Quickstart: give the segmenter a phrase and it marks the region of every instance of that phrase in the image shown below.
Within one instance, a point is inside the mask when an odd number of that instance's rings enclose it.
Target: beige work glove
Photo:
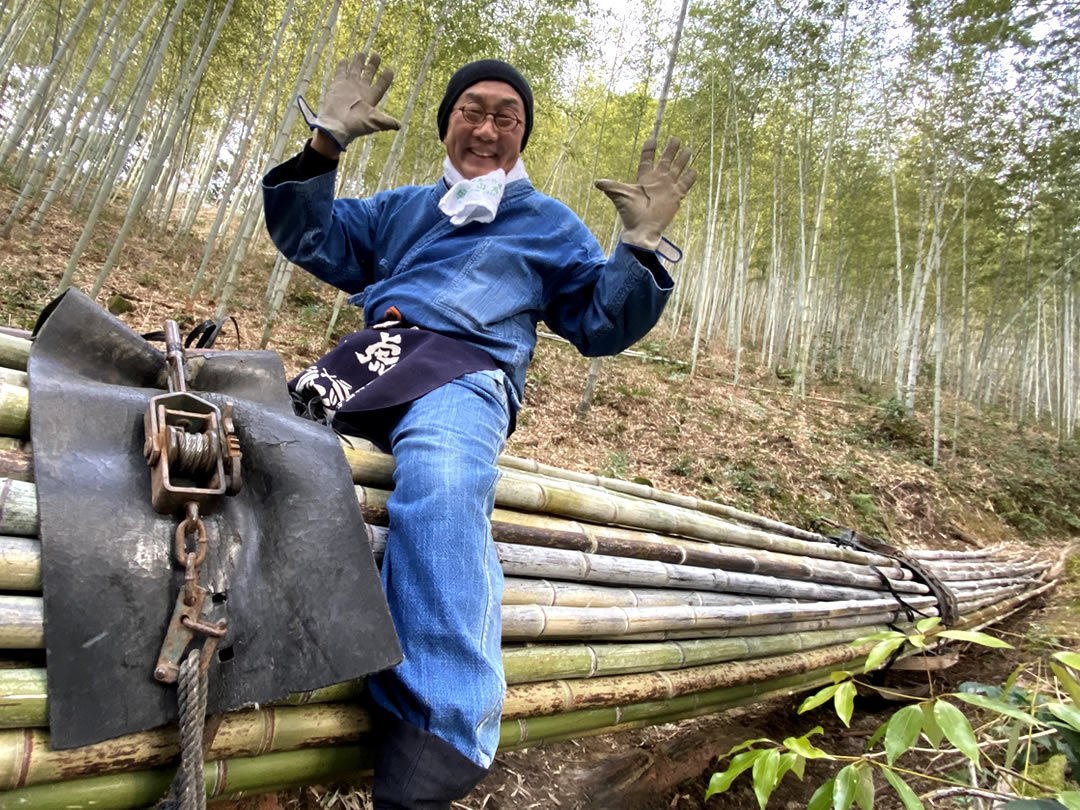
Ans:
[[[305,120],[311,129],[320,129],[332,138],[342,151],[356,138],[380,131],[400,129],[400,122],[376,108],[393,80],[393,70],[386,69],[375,79],[381,57],[375,52],[369,58],[363,51],[351,60],[345,59],[338,63],[333,79],[319,106],[318,115],[314,115],[302,96],[298,97],[297,103]]]
[[[643,145],[636,184],[626,184],[606,179],[595,180],[595,186],[612,200],[621,218],[624,228],[621,240],[625,244],[655,251],[660,245],[663,231],[671,224],[683,199],[696,180],[696,170],[687,167],[691,153],[686,149],[679,151],[679,140],[673,137],[669,141],[658,162],[654,163],[657,141],[651,138]]]

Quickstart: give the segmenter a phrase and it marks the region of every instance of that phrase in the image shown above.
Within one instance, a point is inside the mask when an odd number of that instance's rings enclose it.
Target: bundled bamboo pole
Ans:
[[[45,649],[43,600],[38,596],[0,595],[0,649]]]
[[[48,727],[47,690],[46,669],[38,667],[23,667],[25,668],[0,669],[0,729],[43,728]],[[310,691],[295,693],[271,705],[278,706],[299,706],[357,700],[363,695],[365,683],[362,679],[333,685]]]
[[[699,711],[703,706],[715,711],[727,700],[763,694],[776,685],[809,687],[819,672],[821,677],[839,660],[855,660],[870,647],[853,648],[847,644],[763,661],[673,671],[658,682],[654,676],[575,682],[568,702],[564,680],[557,689],[550,684],[534,684],[510,689],[507,698],[507,718],[503,724],[503,744],[514,745],[615,726],[628,722],[655,722],[672,717],[672,710]],[[47,751],[47,741],[26,748],[27,732],[17,732],[9,753],[0,762],[9,762],[9,772],[0,770],[0,777],[11,783],[11,771],[20,785],[60,772],[67,777],[80,773],[80,767],[109,768],[112,761],[98,745],[65,752],[38,753],[35,761],[30,751]],[[264,720],[260,734],[236,720],[238,730],[229,743],[246,752],[267,750],[277,745],[308,745],[365,733],[365,720],[360,711],[341,708],[349,719],[315,733],[303,723],[274,722],[275,730],[268,738]],[[142,766],[159,756],[160,740],[150,731],[129,742],[124,767]],[[967,617],[965,624],[989,621],[1008,612],[1024,600],[1053,586],[1050,582],[1029,593]],[[627,700],[658,694],[662,699],[625,704]],[[738,671],[749,683],[708,688],[712,685],[739,681]],[[548,717],[536,717],[535,709],[562,712]],[[515,707],[529,715],[514,720]],[[827,662],[821,670],[808,669],[818,662]],[[766,677],[777,672],[788,672],[775,678]],[[140,753],[133,759],[129,756],[132,749]]]
[[[0,435],[15,437],[24,437],[29,431],[29,392],[28,388],[0,380]]]
[[[551,479],[529,478],[523,475],[504,474],[496,486],[496,503],[517,510],[547,513],[602,524],[628,526],[661,533],[816,558],[894,567],[895,561],[889,558],[827,543],[809,542],[737,525],[712,516],[665,504],[648,503],[600,489],[581,492],[562,482]],[[355,480],[383,488],[392,486],[393,456],[346,447],[346,454]]]
[[[503,605],[518,604],[556,605],[571,607],[694,605],[716,605],[796,604],[800,601],[786,597],[770,597],[644,587],[631,587],[583,584],[543,578],[518,577],[508,575],[504,577]],[[2,552],[2,538],[0,538],[0,556]]]
[[[5,333],[0,333],[0,367],[26,372],[30,351],[30,340],[20,337]]]
[[[11,535],[27,537],[37,537],[39,528],[38,523],[36,489],[33,484],[8,478],[0,478],[0,535]]]
[[[22,537],[0,536],[0,591],[41,591],[41,544],[36,538]]]
[[[502,611],[504,638],[520,639],[579,637],[582,633],[610,635],[682,629],[693,629],[709,631],[799,622],[848,616],[879,615],[896,612],[898,605],[891,599],[869,601],[825,602],[791,605],[772,605],[745,607],[725,606],[607,607],[587,608],[529,605],[504,605]],[[918,607],[931,608],[935,601],[928,597],[919,599]]]
[[[804,651],[832,645],[847,644],[859,637],[877,631],[873,626],[847,629],[758,636],[649,643],[557,644],[504,646],[502,656],[507,683],[512,685],[531,682],[639,673],[672,669]]]
[[[48,731],[15,729],[0,733],[0,791],[21,787],[134,768],[149,768],[171,761],[180,753],[178,730],[174,725],[72,749],[55,750],[50,747]],[[206,756],[212,759],[257,756],[272,752],[357,741],[371,732],[368,714],[356,704],[327,703],[293,707],[289,706],[234,712],[225,715]]]
[[[28,388],[28,374],[24,371],[19,371],[3,367],[0,367],[0,384],[4,384],[11,385],[23,388]]]
[[[648,501],[654,501],[738,521],[769,531],[813,542],[827,541],[823,536],[782,522],[770,519],[723,504],[669,492],[648,485],[611,478],[566,470],[527,459],[504,455],[499,460],[500,467],[550,478],[562,479],[577,483],[609,490]]]
[[[370,772],[372,761],[370,747],[361,745],[344,745],[207,762],[203,770],[208,799],[236,798],[253,793],[282,790],[290,787]],[[35,810],[126,810],[154,805],[168,789],[176,768],[161,768],[62,781],[9,791],[0,795],[0,810],[31,808]]]

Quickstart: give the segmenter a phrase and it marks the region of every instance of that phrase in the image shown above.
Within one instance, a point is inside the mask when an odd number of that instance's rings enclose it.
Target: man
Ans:
[[[504,61],[484,60],[467,64],[452,76],[438,112],[439,134],[447,152],[444,177],[433,186],[397,188],[366,199],[333,199],[336,160],[353,139],[399,125],[375,107],[393,80],[388,70],[376,79],[379,57],[360,55],[351,64],[341,63],[316,116],[299,101],[314,135],[301,154],[271,170],[263,180],[267,228],[277,247],[293,262],[350,294],[372,328],[354,335],[297,380],[297,387],[309,386],[335,414],[334,426],[379,438],[396,456],[395,488],[388,502],[390,522],[381,576],[405,657],[400,666],[369,679],[380,740],[373,791],[375,808],[444,808],[470,790],[490,767],[497,745],[505,683],[500,656],[501,571],[489,530],[498,473],[496,463],[520,406],[539,319],[591,357],[619,352],[645,335],[660,316],[673,284],[654,253],[696,175],[674,139],[654,167],[655,143],[645,144],[637,185],[598,180],[597,185],[614,201],[624,224],[623,238],[609,260],[574,212],[532,188],[521,158],[533,126],[533,97],[526,78]]]

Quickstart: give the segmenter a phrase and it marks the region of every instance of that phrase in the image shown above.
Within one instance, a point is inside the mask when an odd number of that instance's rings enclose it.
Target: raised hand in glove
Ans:
[[[318,115],[313,114],[310,107],[301,96],[296,101],[309,128],[321,130],[331,137],[342,151],[356,138],[379,131],[400,129],[400,122],[376,108],[393,80],[393,70],[386,69],[375,79],[381,57],[375,52],[369,57],[363,51],[351,60],[345,59],[338,63],[332,82],[319,106]]]
[[[696,170],[687,167],[691,154],[686,148],[680,151],[678,138],[671,138],[660,158],[655,164],[656,140],[651,138],[643,145],[636,183],[626,184],[606,179],[596,180],[594,185],[612,200],[621,218],[624,228],[621,240],[625,244],[654,251],[659,247],[663,231],[671,224],[683,199],[696,180]]]

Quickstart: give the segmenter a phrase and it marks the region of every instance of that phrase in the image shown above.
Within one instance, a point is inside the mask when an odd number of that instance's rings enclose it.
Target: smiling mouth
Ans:
[[[498,157],[493,153],[487,153],[479,152],[470,148],[468,151],[472,156],[482,159],[487,159],[494,160]]]

